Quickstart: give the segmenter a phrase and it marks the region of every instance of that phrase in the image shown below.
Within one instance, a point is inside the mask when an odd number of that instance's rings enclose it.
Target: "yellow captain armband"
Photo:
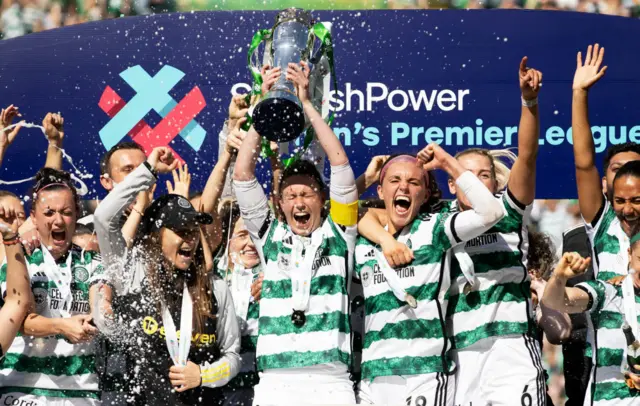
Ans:
[[[340,203],[332,199],[330,201],[330,214],[333,221],[337,224],[345,226],[353,226],[357,224],[358,216],[358,202],[357,200],[351,203],[347,204]]]

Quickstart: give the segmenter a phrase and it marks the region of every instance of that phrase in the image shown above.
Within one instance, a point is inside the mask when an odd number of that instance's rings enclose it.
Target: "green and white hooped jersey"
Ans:
[[[621,368],[626,361],[624,356],[626,346],[626,342],[622,327],[624,323],[624,304],[622,288],[602,281],[586,281],[575,286],[582,289],[588,293],[591,299],[589,308],[591,323],[589,334],[591,342],[595,334],[597,349],[594,360],[595,368],[592,372],[590,381],[592,405],[605,406],[603,405],[630,406],[640,404],[640,391],[631,391],[625,383]],[[635,300],[636,311],[638,315],[638,320],[640,324],[640,297],[636,295]]]
[[[358,238],[356,249],[356,264],[355,277],[361,279],[365,300],[365,330],[362,359],[362,379],[371,380],[379,376],[414,375],[451,371],[454,367],[448,353],[452,346],[446,335],[445,320],[450,282],[447,251],[455,242],[455,234],[452,229],[452,216],[447,213],[434,214],[421,214],[401,231],[396,240],[413,249],[414,259],[409,265],[395,270],[405,291],[417,300],[417,306],[414,310],[406,303],[397,299],[382,273],[378,261],[381,249],[363,237]]]
[[[288,224],[278,221],[271,213],[260,233],[260,240],[254,241],[263,258],[264,276],[259,311],[258,336],[256,352],[258,370],[301,368],[333,363],[343,363],[347,367],[350,363],[350,320],[348,290],[353,262],[352,256],[358,226],[341,228],[329,216],[314,233],[323,232],[323,238],[312,264],[313,275],[310,287],[310,295],[305,324],[298,328],[291,321],[293,309],[291,273],[295,270],[292,258],[293,234]]]
[[[608,199],[603,198],[605,204],[592,223],[586,223],[586,230],[593,248],[596,261],[592,263],[595,275],[597,280],[607,281],[616,276],[627,275],[629,260],[628,255],[629,239],[623,230],[611,204]]]
[[[224,388],[231,391],[241,388],[251,388],[257,384],[259,379],[256,368],[256,346],[258,335],[259,302],[250,301],[248,308],[246,320],[239,320],[241,337],[241,341],[240,354],[242,363],[240,371]],[[232,280],[231,275],[232,269],[226,273],[218,270],[219,275],[229,286]],[[252,270],[254,281],[261,269],[259,266]],[[250,295],[250,287],[246,293]],[[240,315],[236,314],[239,319]]]
[[[93,343],[72,344],[61,335],[39,338],[18,334],[0,364],[0,394],[17,392],[41,396],[63,398],[88,398],[99,399],[98,378],[96,374]],[[103,279],[103,269],[98,255],[87,251],[81,257],[81,251],[75,246],[69,251],[72,276],[71,283],[71,300],[67,302],[67,310],[72,315],[90,314],[89,290],[92,285]],[[35,305],[35,312],[45,317],[59,317],[57,310],[64,307],[64,299],[55,281],[49,280],[44,270],[46,265],[42,250],[38,249],[31,255],[26,257]],[[0,278],[2,298],[6,292],[6,276],[7,266],[5,261],[0,269]],[[59,264],[61,270],[65,270],[68,265],[64,262]]]
[[[518,201],[507,191],[496,196],[501,200],[505,208],[505,217],[485,233],[466,242],[463,248],[473,262],[478,285],[477,289],[465,295],[464,288],[467,282],[454,255],[452,255],[451,272],[452,283],[448,311],[448,327],[452,332],[457,349],[466,348],[483,339],[495,337],[526,334],[529,330],[532,316],[530,298],[530,279],[526,267],[528,248],[528,235],[527,228],[530,223],[530,214],[532,205],[525,206]],[[456,201],[444,210],[458,212]]]

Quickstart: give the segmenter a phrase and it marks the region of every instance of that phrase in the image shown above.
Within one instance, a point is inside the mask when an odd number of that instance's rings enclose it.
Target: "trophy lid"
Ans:
[[[283,10],[277,14],[275,24],[276,26],[284,22],[289,21],[296,21],[305,25],[306,26],[311,27],[314,22],[310,12],[303,9],[297,8],[288,8]]]

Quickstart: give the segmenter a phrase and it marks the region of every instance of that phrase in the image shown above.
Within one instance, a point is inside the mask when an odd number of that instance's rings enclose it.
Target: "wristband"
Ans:
[[[157,172],[151,165],[148,161],[144,161],[144,163],[143,163],[152,174],[156,179],[157,177]]]
[[[144,214],[140,211],[134,207],[132,207],[132,211],[134,211],[140,215],[142,217],[144,217]]]
[[[3,244],[6,246],[16,245],[20,243],[19,235],[17,234],[12,237],[7,239],[4,239],[3,237]]]
[[[535,98],[530,100],[525,100],[521,95],[521,98],[522,106],[526,107],[530,107],[529,108],[537,105],[538,103],[538,97]]]

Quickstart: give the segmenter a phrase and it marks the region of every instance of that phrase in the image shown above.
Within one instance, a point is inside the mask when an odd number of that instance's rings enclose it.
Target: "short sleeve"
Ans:
[[[618,295],[618,292],[614,286],[605,282],[597,280],[588,281],[577,284],[575,287],[584,291],[588,294],[590,298],[589,305],[587,310],[591,313],[598,313]]]

